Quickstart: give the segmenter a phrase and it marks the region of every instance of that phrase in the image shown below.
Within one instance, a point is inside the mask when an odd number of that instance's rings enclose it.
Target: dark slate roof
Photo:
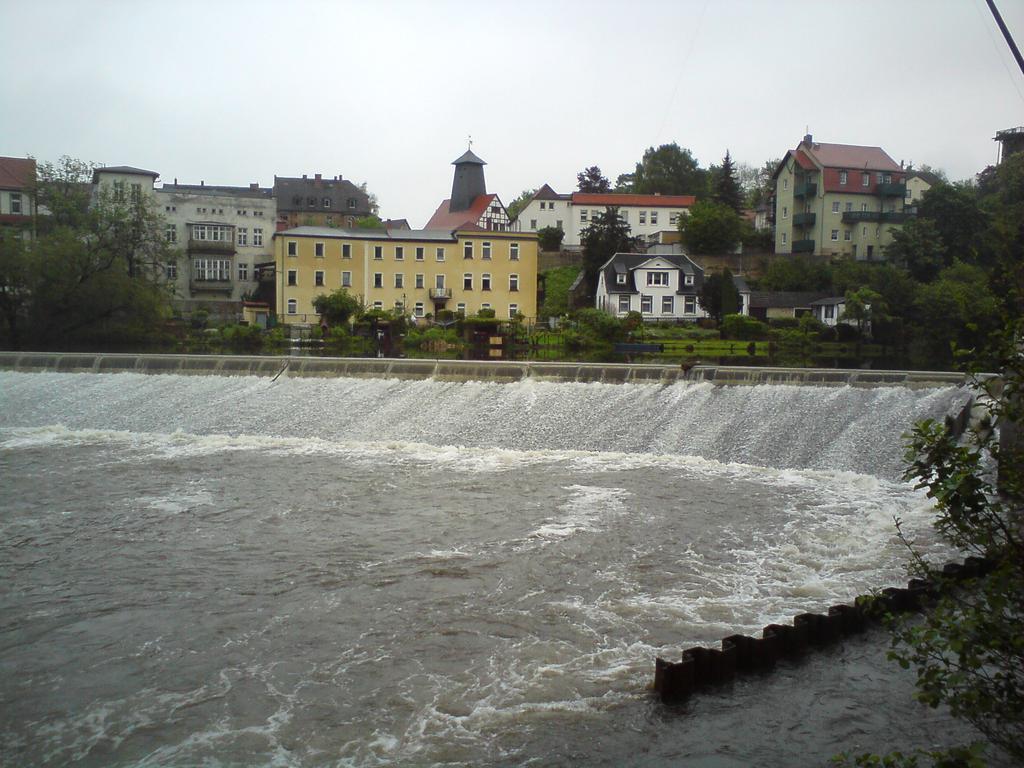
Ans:
[[[399,241],[422,241],[455,242],[456,238],[451,231],[438,230],[364,229],[349,229],[309,226],[300,226],[294,228],[274,233],[274,237],[300,236],[332,239],[392,240]]]
[[[402,230],[411,231],[411,226],[406,218],[402,218],[400,219],[388,219],[383,222],[385,229],[392,230]]]
[[[470,150],[468,148],[465,153],[456,160],[452,162],[453,165],[466,164],[476,164],[483,165],[487,164]]]
[[[943,183],[942,179],[934,173],[927,171],[922,171],[914,170],[912,171],[908,171],[907,176],[907,180],[916,177],[920,178],[930,185],[935,186]]]
[[[273,189],[260,187],[255,189],[251,187],[219,185],[170,184],[165,183],[157,190],[170,193],[220,195],[257,198],[273,198]]]
[[[360,216],[367,216],[370,212],[368,195],[350,181],[338,178],[328,179],[281,177],[275,177],[274,192],[279,212],[305,212],[338,213]],[[322,204],[323,198],[329,198],[332,204],[325,209]],[[349,208],[347,200],[355,198],[356,204],[354,208]]]
[[[159,176],[158,172],[138,168],[129,166],[111,166],[109,167],[98,167],[94,169],[92,179],[94,185],[97,181],[98,175],[102,173],[112,173],[136,175],[144,175],[149,176],[155,179]]]
[[[803,292],[783,291],[779,292],[763,291],[751,291],[750,307],[763,308],[781,308],[808,307],[815,301],[829,297],[827,292]]]
[[[556,192],[546,183],[534,193],[532,200],[569,200],[572,196],[569,194],[560,194]]]
[[[845,304],[845,297],[827,297],[810,302],[810,306],[838,305],[841,304]]]
[[[685,254],[663,254],[617,253],[600,268],[604,273],[606,292],[611,293],[638,293],[639,289],[635,284],[634,274],[636,269],[647,262],[660,259],[673,265],[684,274],[694,274],[694,285],[684,286],[681,279],[676,294],[695,294],[699,293],[703,280],[704,271],[690,260]],[[629,276],[625,285],[616,284],[615,275],[627,272]]]

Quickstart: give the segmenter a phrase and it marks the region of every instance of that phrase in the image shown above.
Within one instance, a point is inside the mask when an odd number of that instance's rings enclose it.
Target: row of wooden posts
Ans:
[[[660,658],[656,658],[654,690],[664,703],[678,702],[696,691],[734,679],[738,675],[768,671],[781,659],[798,657],[811,649],[827,646],[848,635],[862,632],[870,621],[878,621],[887,614],[919,609],[927,598],[934,595],[944,582],[982,575],[992,567],[988,560],[969,556],[963,563],[952,563],[945,566],[938,580],[911,579],[906,588],[892,587],[882,590],[879,594],[858,596],[852,604],[841,604],[830,607],[826,613],[804,613],[795,616],[792,624],[770,624],[763,629],[760,637],[737,634],[722,638],[720,648],[698,646],[683,650],[681,661],[673,662]]]

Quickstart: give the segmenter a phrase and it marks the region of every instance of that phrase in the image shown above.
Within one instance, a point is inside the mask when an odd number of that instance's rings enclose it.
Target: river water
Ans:
[[[673,709],[661,706],[650,693],[654,658],[792,617],[904,579],[905,553],[893,534],[895,515],[935,558],[947,555],[931,533],[929,503],[900,480],[901,435],[916,418],[939,418],[966,401],[959,389],[743,387],[410,381],[0,372],[0,761],[5,765],[700,765],[712,766],[824,764],[838,750],[938,744],[971,736],[944,713],[925,710],[911,700],[914,679],[883,661],[887,638],[881,631],[765,677],[746,679]]]

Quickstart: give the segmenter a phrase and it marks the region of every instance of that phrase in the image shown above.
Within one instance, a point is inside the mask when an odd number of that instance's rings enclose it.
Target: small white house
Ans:
[[[622,318],[632,311],[641,312],[646,322],[694,320],[708,316],[697,300],[704,282],[704,270],[683,253],[618,253],[602,266],[599,274],[595,304],[597,308]],[[741,298],[741,314],[748,314],[750,290],[741,278],[733,278]]]
[[[840,322],[840,318],[845,310],[845,297],[827,297],[811,302],[810,305],[816,319],[828,326],[834,327]]]

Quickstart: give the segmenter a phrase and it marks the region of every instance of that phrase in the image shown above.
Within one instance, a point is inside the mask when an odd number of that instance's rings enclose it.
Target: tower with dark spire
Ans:
[[[460,157],[453,162],[455,169],[449,208],[451,213],[467,210],[471,207],[474,200],[480,195],[486,194],[486,188],[483,167],[486,163],[472,152],[470,148]]]

